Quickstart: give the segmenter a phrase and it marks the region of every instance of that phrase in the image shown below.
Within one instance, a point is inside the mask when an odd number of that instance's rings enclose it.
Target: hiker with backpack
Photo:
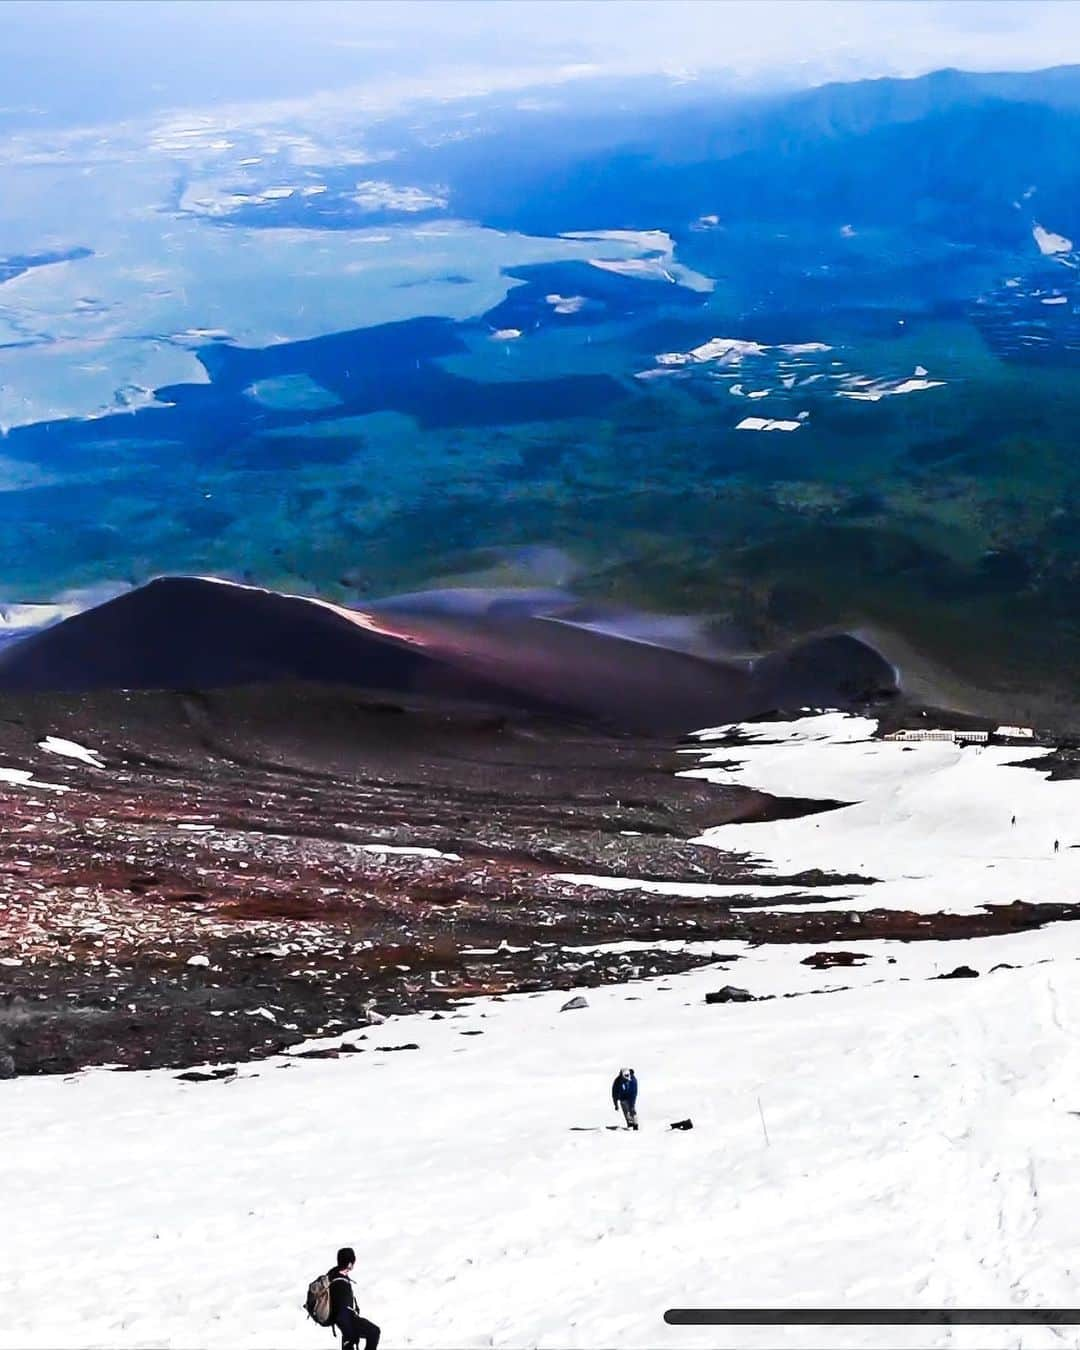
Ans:
[[[380,1337],[380,1328],[360,1315],[350,1274],[356,1259],[354,1249],[347,1247],[338,1250],[336,1265],[309,1285],[306,1307],[309,1316],[320,1325],[339,1329],[342,1335],[342,1350],[358,1350],[359,1344],[363,1340],[364,1350],[377,1350]]]
[[[638,1084],[633,1068],[622,1068],[612,1084],[612,1100],[616,1110],[622,1109],[627,1127],[633,1130],[638,1130],[636,1107]]]

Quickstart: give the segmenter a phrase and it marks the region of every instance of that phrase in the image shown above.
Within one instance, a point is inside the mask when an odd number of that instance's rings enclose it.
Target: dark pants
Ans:
[[[363,1340],[365,1350],[377,1350],[380,1337],[380,1328],[368,1320],[351,1313],[347,1317],[343,1317],[339,1324],[342,1335],[342,1350],[358,1350],[359,1341]]]
[[[638,1127],[635,1105],[630,1103],[628,1099],[622,1099],[619,1103],[628,1127],[632,1129],[637,1129]]]

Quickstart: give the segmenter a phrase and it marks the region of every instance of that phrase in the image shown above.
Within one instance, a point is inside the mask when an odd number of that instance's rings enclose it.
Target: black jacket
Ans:
[[[632,1072],[628,1079],[624,1079],[621,1075],[617,1075],[612,1085],[612,1102],[617,1106],[623,1101],[627,1102],[631,1109],[635,1108],[638,1091],[638,1083],[635,1075]]]
[[[351,1331],[353,1319],[359,1315],[354,1288],[349,1276],[334,1268],[328,1272],[330,1283],[329,1289],[333,1324],[343,1331]]]

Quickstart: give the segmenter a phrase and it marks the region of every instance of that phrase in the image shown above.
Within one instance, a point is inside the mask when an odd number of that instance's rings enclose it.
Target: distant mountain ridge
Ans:
[[[981,74],[948,69],[913,79],[885,78],[827,85],[789,96],[736,100],[716,92],[681,98],[675,108],[642,114],[585,113],[557,111],[543,117],[504,116],[482,137],[438,150],[438,171],[450,185],[449,211],[497,226],[549,233],[576,228],[666,228],[676,233],[701,215],[717,215],[721,222],[789,217],[808,222],[918,226],[971,242],[1018,243],[1030,238],[1032,216],[1057,231],[1080,233],[1080,179],[1075,148],[1080,140],[1080,66],[1069,65],[1038,72]],[[433,155],[419,147],[402,157],[402,172],[434,171]],[[602,150],[588,124],[591,116],[606,133]]]

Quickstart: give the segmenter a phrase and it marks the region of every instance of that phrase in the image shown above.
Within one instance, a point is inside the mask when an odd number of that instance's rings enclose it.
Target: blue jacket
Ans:
[[[624,1100],[632,1107],[635,1105],[638,1091],[638,1081],[632,1072],[629,1079],[622,1078],[621,1074],[617,1075],[612,1085],[612,1102],[617,1105]]]

